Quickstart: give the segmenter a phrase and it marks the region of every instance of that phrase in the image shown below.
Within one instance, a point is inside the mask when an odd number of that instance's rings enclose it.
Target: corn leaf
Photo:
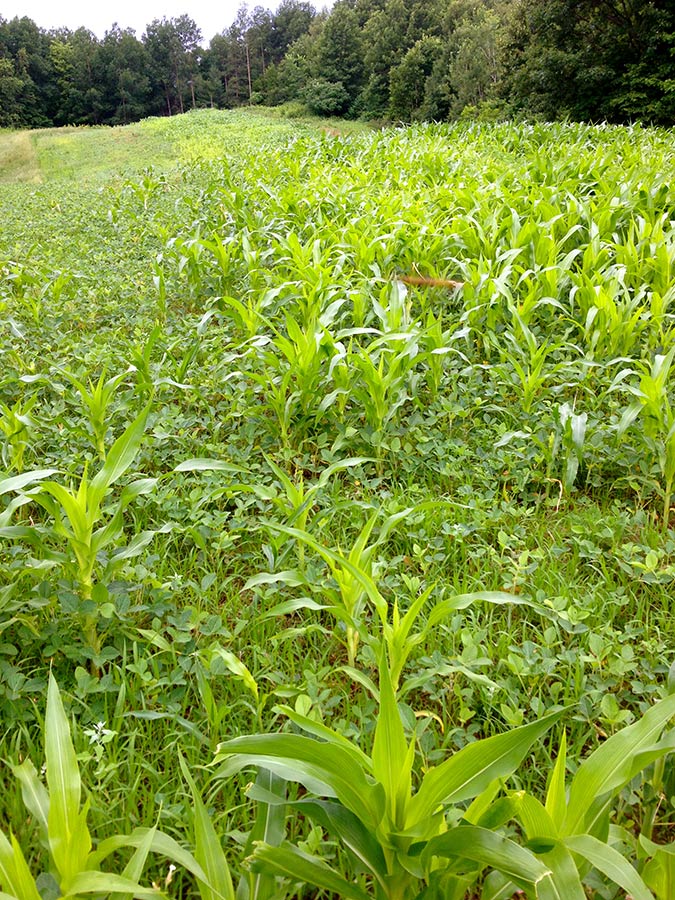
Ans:
[[[615,849],[608,844],[588,834],[575,835],[565,838],[564,843],[571,851],[581,856],[599,871],[632,896],[634,900],[654,900],[652,894],[631,864]]]
[[[13,767],[13,773],[21,785],[23,803],[29,812],[39,824],[43,840],[47,841],[49,806],[49,795],[44,785],[40,780],[36,770],[31,760],[27,759],[21,765]]]
[[[144,887],[131,879],[113,873],[97,871],[81,871],[70,880],[67,892],[62,895],[64,900],[68,898],[75,898],[81,894],[96,894],[123,893],[128,894],[135,898],[157,898],[158,894],[156,889],[151,887]]]
[[[269,846],[278,846],[282,843],[285,833],[285,825],[286,785],[283,779],[268,770],[259,769],[255,782],[247,792],[248,796],[256,800],[256,815],[244,849],[246,855],[252,854],[257,844],[261,842]],[[275,893],[275,880],[273,875],[260,871],[244,871],[238,884],[236,894],[237,900],[264,900]]]
[[[59,471],[55,469],[43,469],[32,471],[9,477],[0,479],[0,495],[10,492],[18,491],[30,484],[50,477]]]
[[[200,883],[200,892],[202,900],[234,900],[234,890],[227,860],[211,820],[187,765],[181,754],[179,759],[183,775],[189,786],[192,794],[194,811],[193,817],[195,838],[195,858],[206,874],[208,880]]]
[[[528,891],[533,888],[538,891],[537,896],[548,897],[557,896],[550,889],[552,873],[534,854],[505,837],[487,829],[469,825],[453,828],[429,841],[421,857],[428,865],[433,857],[448,857],[464,861],[470,860],[483,866],[492,868],[501,873],[523,890]],[[544,892],[540,893],[541,888],[547,888]]]
[[[555,765],[551,774],[547,790],[545,804],[546,811],[550,817],[556,829],[560,828],[564,820],[567,807],[565,778],[566,764],[566,733],[563,729]]]
[[[127,428],[114,443],[106,455],[104,464],[92,480],[90,486],[91,498],[93,507],[99,505],[108,488],[118,480],[131,466],[139,450],[143,437],[150,409],[147,405],[139,415]]]
[[[516,728],[502,735],[498,735],[470,744],[426,774],[418,791],[409,804],[406,828],[429,817],[443,804],[460,802],[475,797],[488,787],[495,778],[503,778],[513,773],[520,764],[534,742],[546,732],[559,718],[562,713],[556,712],[530,724]]]
[[[372,784],[366,777],[362,769],[355,767],[353,757],[337,744],[321,742],[300,735],[275,734],[245,736],[234,739],[219,745],[215,761],[223,763],[221,773],[230,774],[247,766],[254,765],[269,769],[285,779],[300,782],[309,790],[320,795],[336,798],[366,824],[377,828],[384,812],[384,794],[381,786]]]
[[[635,766],[636,757],[648,750],[654,750],[644,758],[644,766],[672,748],[667,741],[662,750],[653,745],[666,724],[675,714],[675,695],[670,695],[653,706],[636,722],[613,735],[595,750],[580,766],[571,784],[566,816],[561,830],[561,834],[570,835],[582,830],[590,831],[593,823],[589,819],[598,817],[600,803],[605,795],[617,792],[636,775]]]
[[[50,673],[45,722],[45,742],[46,776],[49,793],[48,834],[51,853],[62,882],[67,882],[76,873],[84,869],[91,847],[91,841],[84,817],[80,812],[81,783],[77,759],[71,740],[69,726],[56,682]]]
[[[372,754],[373,774],[376,780],[383,785],[387,801],[389,818],[396,828],[405,828],[405,804],[410,795],[411,785],[411,760],[408,754],[408,746],[385,659],[383,654],[380,664],[380,705],[375,732]]]
[[[358,886],[348,881],[318,858],[312,857],[291,846],[271,847],[262,844],[257,847],[250,863],[254,871],[266,871],[283,877],[295,883],[302,883],[315,886],[330,892],[344,900],[369,900],[370,895]]]
[[[12,893],[8,895],[14,900],[41,900],[35,881],[30,873],[28,865],[15,837],[11,835],[11,843],[1,831],[0,834],[0,887]]]

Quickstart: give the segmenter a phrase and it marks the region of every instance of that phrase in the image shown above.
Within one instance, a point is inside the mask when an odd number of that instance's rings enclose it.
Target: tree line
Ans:
[[[169,115],[204,106],[231,108],[249,104],[277,105],[298,100],[314,113],[391,121],[442,120],[463,115],[490,117],[520,115],[593,121],[675,124],[675,4],[670,0],[337,0],[331,10],[319,12],[306,0],[282,0],[276,11],[242,5],[233,23],[204,46],[201,31],[188,15],[152,21],[139,39],[133,30],[114,25],[100,40],[85,28],[44,30],[29,18],[0,19],[0,127],[39,127],[70,124],[125,124],[150,115]]]

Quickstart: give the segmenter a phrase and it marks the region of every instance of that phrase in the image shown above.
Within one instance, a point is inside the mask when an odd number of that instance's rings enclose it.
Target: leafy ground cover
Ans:
[[[109,882],[107,891],[140,895],[131,882],[156,883],[171,896],[234,897],[221,853],[227,854],[238,896],[504,897],[669,897],[674,780],[669,764],[673,633],[675,422],[672,375],[675,246],[672,136],[659,130],[557,125],[467,124],[350,132],[258,114],[203,111],[122,129],[75,131],[36,137],[42,184],[6,184],[0,192],[0,301],[2,306],[0,704],[6,786],[0,802],[43,897],[105,891],[101,879],[81,876],[104,865],[82,836],[79,780],[87,785],[89,827],[127,882]],[[23,898],[17,848],[0,844],[0,885]],[[40,764],[45,745],[50,808],[28,759]],[[58,772],[68,772],[72,791],[60,799]],[[73,842],[63,856],[58,822]]]

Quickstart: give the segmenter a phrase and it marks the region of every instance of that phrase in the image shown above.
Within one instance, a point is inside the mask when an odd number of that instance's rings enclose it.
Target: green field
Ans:
[[[68,896],[155,896],[274,900],[302,897],[444,900],[529,898],[671,900],[675,779],[673,770],[675,539],[673,520],[675,459],[675,146],[670,132],[634,127],[462,123],[372,130],[250,112],[201,111],[127,127],[0,133],[0,303],[2,307],[0,418],[0,756],[2,768],[0,891],[19,900]]]

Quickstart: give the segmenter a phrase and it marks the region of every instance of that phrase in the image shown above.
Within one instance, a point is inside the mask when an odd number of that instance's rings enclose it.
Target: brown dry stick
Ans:
[[[463,286],[464,282],[453,280],[443,279],[417,275],[396,275],[397,280],[412,286],[429,287],[435,287],[451,289],[455,289]]]

